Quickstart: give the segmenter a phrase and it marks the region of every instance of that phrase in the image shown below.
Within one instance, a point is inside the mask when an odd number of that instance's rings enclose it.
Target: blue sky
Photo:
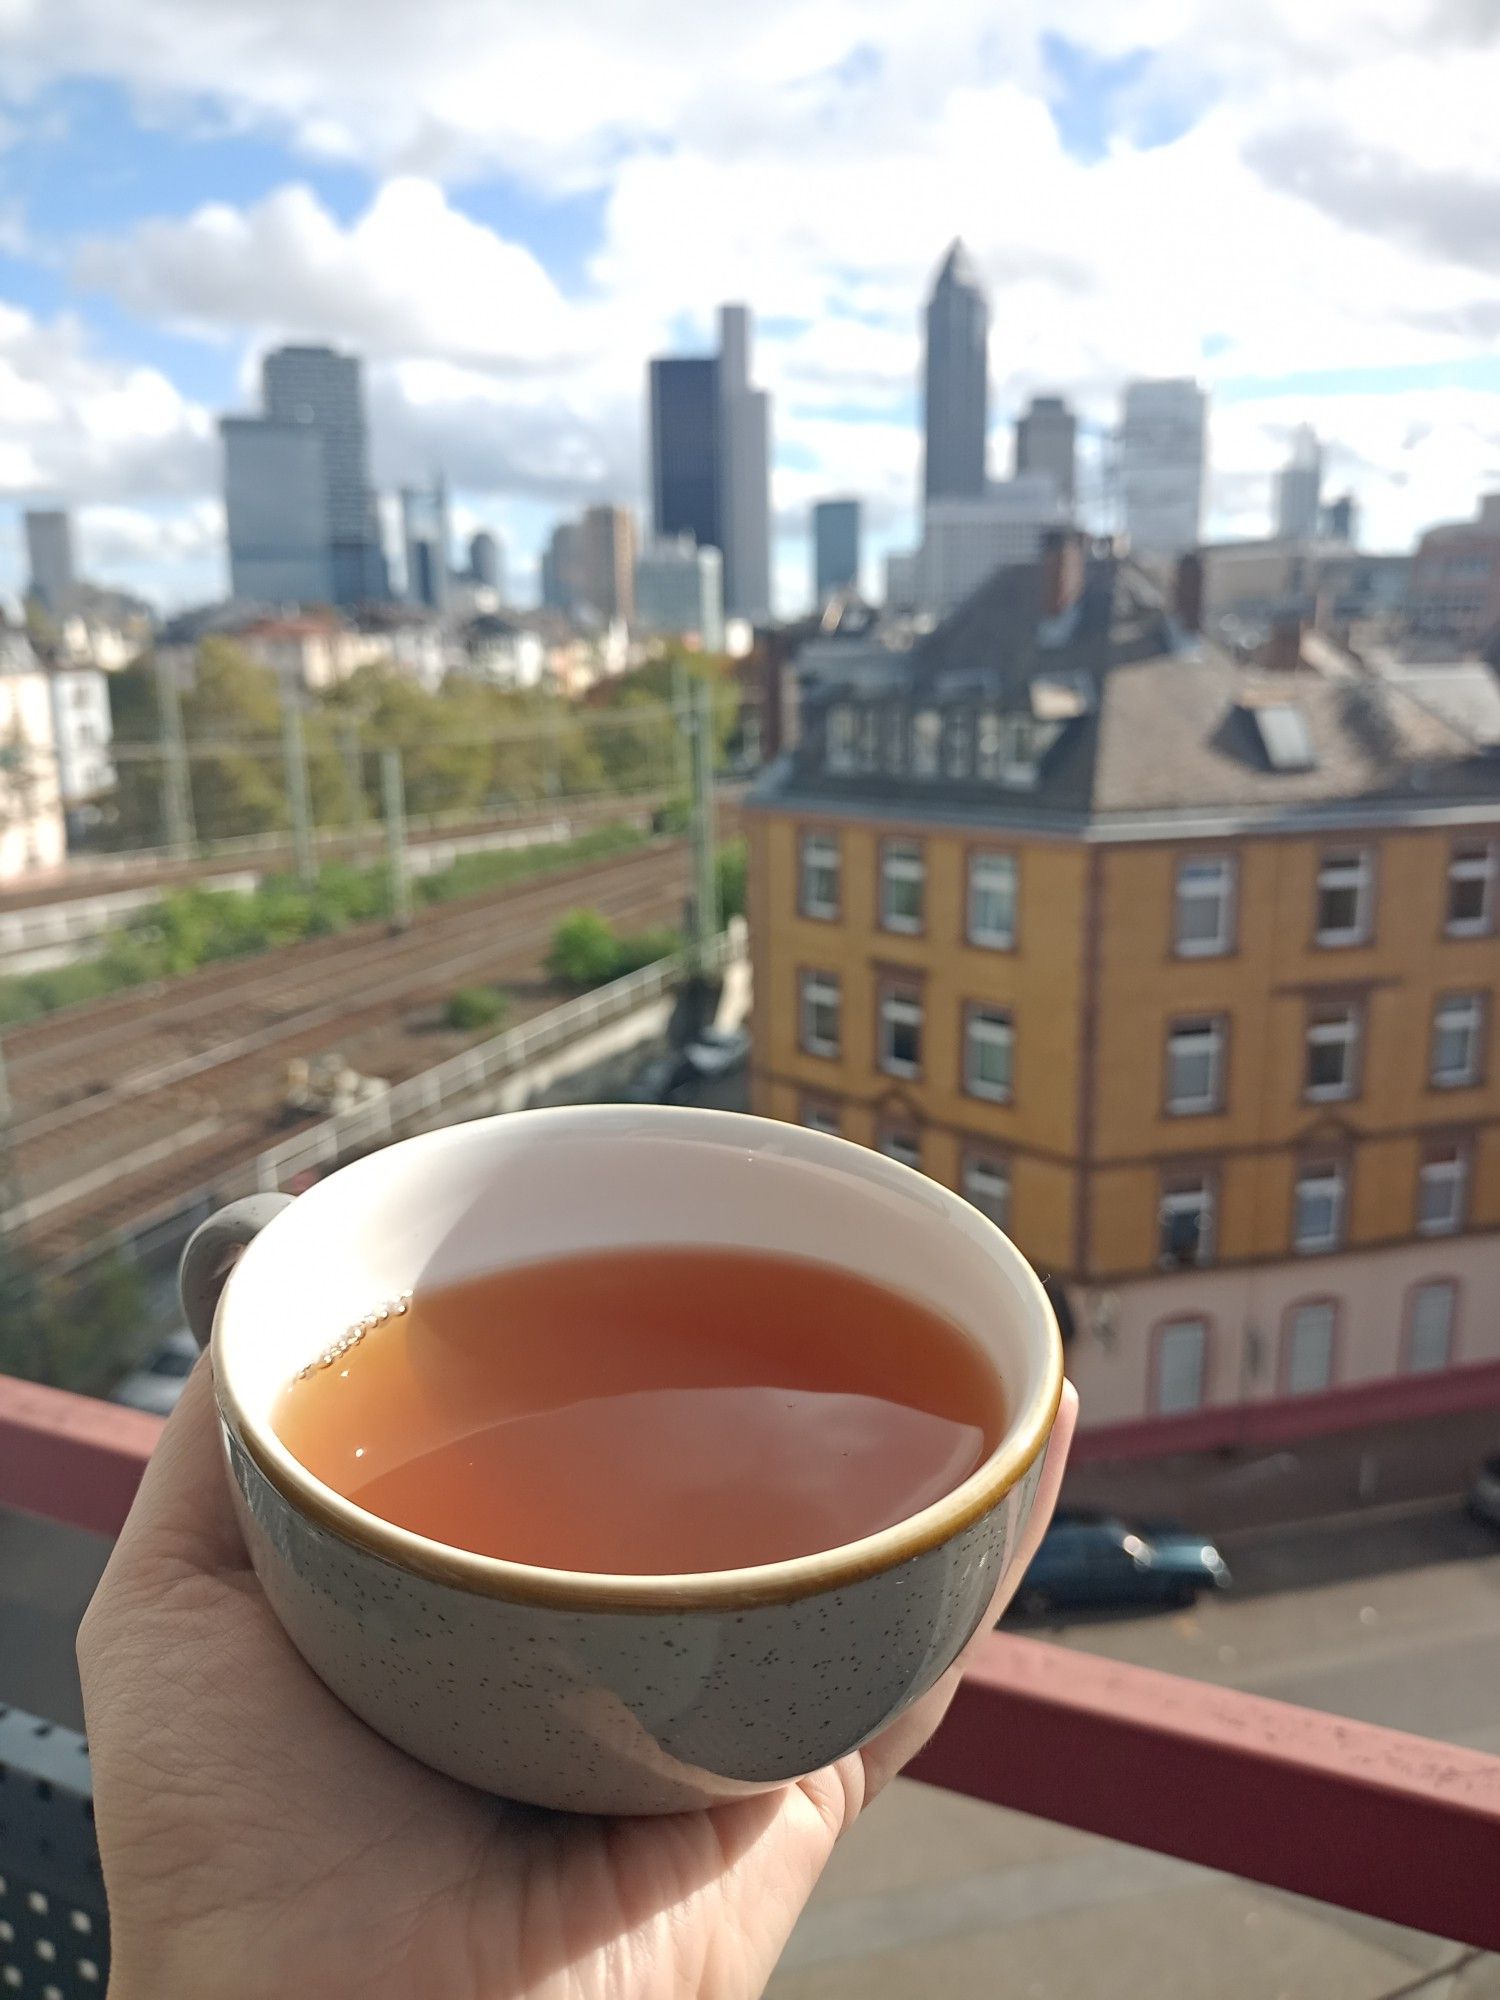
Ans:
[[[993,9],[972,0],[872,0],[853,18],[839,0],[772,0],[731,21],[676,0],[625,11],[604,0],[428,0],[423,9],[371,9],[352,0],[134,0],[21,0],[0,29],[0,590],[19,585],[18,510],[37,500],[73,505],[88,569],[174,604],[215,595],[224,584],[213,419],[250,398],[259,352],[281,338],[325,338],[365,353],[375,474],[384,485],[445,466],[458,493],[460,526],[499,529],[523,600],[551,520],[597,496],[640,502],[643,363],[661,345],[705,338],[718,300],[745,297],[759,313],[758,372],[775,397],[778,594],[788,611],[806,594],[806,510],[821,492],[858,491],[868,501],[870,574],[915,528],[917,311],[947,240],[962,232],[992,292],[993,471],[1008,471],[1010,421],[1033,390],[1062,389],[1101,439],[1130,375],[1196,373],[1213,395],[1211,532],[1262,532],[1273,473],[1296,423],[1312,421],[1327,441],[1330,483],[1357,492],[1371,543],[1402,547],[1430,519],[1465,515],[1500,472],[1500,155],[1492,115],[1500,58],[1482,9],[1395,0],[1382,7],[1264,0],[1249,27],[1206,0],[1140,0],[1128,13],[1099,0]]]

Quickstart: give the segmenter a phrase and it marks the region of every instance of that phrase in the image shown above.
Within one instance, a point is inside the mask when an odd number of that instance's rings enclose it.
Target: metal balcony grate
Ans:
[[[86,1743],[81,1735],[16,1709],[0,1708],[0,2000],[76,2000],[77,1995],[102,2000],[109,1976],[108,1919],[93,1823],[92,1784]]]

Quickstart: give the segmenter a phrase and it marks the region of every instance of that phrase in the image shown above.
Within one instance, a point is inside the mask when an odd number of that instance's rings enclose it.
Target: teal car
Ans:
[[[1226,1589],[1231,1581],[1227,1564],[1212,1542],[1170,1523],[1133,1527],[1122,1519],[1105,1513],[1060,1511],[1055,1517],[1014,1601],[1023,1614],[1037,1615],[1054,1609],[1189,1604],[1205,1591]]]

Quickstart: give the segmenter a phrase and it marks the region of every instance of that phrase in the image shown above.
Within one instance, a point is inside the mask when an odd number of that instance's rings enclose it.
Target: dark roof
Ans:
[[[763,778],[754,796],[973,818],[1070,821],[1221,808],[1285,812],[1367,800],[1400,806],[1471,800],[1500,803],[1500,760],[1449,705],[1420,700],[1406,684],[1371,673],[1336,677],[1245,668],[1212,642],[1177,628],[1159,584],[1125,558],[1096,552],[1086,564],[1081,595],[1061,617],[1042,616],[1042,564],[1003,568],[906,654],[893,657],[897,684],[872,694],[828,676],[807,695],[800,746]],[[823,759],[828,713],[841,704],[894,703],[910,711],[959,707],[1033,718],[1043,729],[1033,785],[948,775],[924,778],[887,771],[829,772]],[[1266,709],[1292,709],[1293,716],[1264,718]]]

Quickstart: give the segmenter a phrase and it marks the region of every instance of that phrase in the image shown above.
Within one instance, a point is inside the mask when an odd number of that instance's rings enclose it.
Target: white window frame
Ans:
[[[1285,1395],[1294,1396],[1322,1393],[1331,1387],[1334,1380],[1338,1330],[1338,1306],[1335,1300],[1325,1297],[1296,1301],[1287,1311],[1282,1385]],[[1299,1344],[1313,1337],[1326,1341],[1321,1354],[1327,1364],[1316,1379],[1308,1379],[1304,1356],[1299,1380]]]
[[[1010,1103],[1014,1097],[1015,1032],[1014,1016],[1009,1009],[987,1004],[971,1004],[965,1008],[964,1057],[964,1086],[968,1095],[991,1102]],[[996,1083],[981,1076],[982,1053],[986,1047],[1001,1051],[1007,1079],[1002,1083]]]
[[[837,835],[820,830],[802,832],[799,845],[799,913],[804,917],[818,921],[837,921],[841,910],[842,880],[840,843]],[[815,903],[810,892],[810,882],[820,870],[831,877],[833,888],[832,901]],[[823,858],[814,858],[814,848],[824,849]]]
[[[837,1058],[841,1051],[842,984],[836,974],[805,970],[799,976],[799,1046],[804,1053],[823,1058]],[[821,1007],[831,1008],[834,1021],[834,1034],[830,1039],[814,1033],[815,1014]]]
[[[961,1168],[962,1190],[965,1199],[998,1227],[1009,1232],[1012,1197],[1012,1178],[1008,1164],[993,1157],[970,1152],[964,1155]]]
[[[1203,1175],[1190,1183],[1185,1176],[1174,1176],[1163,1183],[1158,1202],[1158,1264],[1165,1269],[1186,1269],[1206,1266],[1213,1261],[1216,1231],[1216,1188],[1211,1177]],[[1196,1214],[1199,1219],[1197,1254],[1189,1265],[1181,1265],[1168,1246],[1168,1220],[1185,1214]],[[1175,1178],[1179,1185],[1170,1184]]]
[[[800,1108],[799,1123],[804,1129],[830,1136],[841,1137],[841,1122],[837,1111],[811,1100],[805,1100]]]
[[[1494,841],[1458,843],[1451,849],[1447,874],[1444,934],[1452,938],[1489,936],[1494,928],[1497,870],[1500,866],[1500,849]],[[1481,885],[1481,908],[1478,917],[1455,919],[1451,913],[1453,891],[1458,884],[1476,882]]]
[[[1362,1029],[1361,1010],[1357,1003],[1335,1003],[1312,1010],[1305,1026],[1303,1101],[1314,1103],[1349,1100],[1358,1093]],[[1314,1083],[1311,1079],[1313,1049],[1337,1047],[1343,1050],[1342,1074],[1337,1082]],[[1320,1020],[1318,1014],[1333,1017]]]
[[[881,929],[888,932],[909,935],[921,935],[925,921],[925,889],[926,867],[924,851],[920,840],[883,840],[880,852],[879,916]],[[897,881],[916,886],[917,911],[915,916],[892,910],[889,898],[889,890]]]
[[[1415,1225],[1417,1234],[1428,1237],[1452,1235],[1462,1230],[1466,1213],[1469,1160],[1467,1147],[1459,1141],[1425,1153],[1419,1164]],[[1429,1196],[1440,1196],[1438,1201],[1429,1202]]]
[[[828,714],[825,743],[825,761],[827,770],[833,774],[853,774],[859,767],[857,724],[857,710],[849,703],[838,703],[831,707]]]
[[[1220,1017],[1192,1017],[1169,1023],[1166,1054],[1167,1072],[1164,1099],[1167,1111],[1173,1115],[1206,1115],[1220,1112],[1223,1104],[1225,1029]],[[1208,1058],[1208,1090],[1192,1096],[1178,1094],[1176,1071],[1178,1057],[1177,1042],[1188,1039],[1205,1044]],[[1202,1059],[1195,1054],[1184,1060]]]
[[[884,1156],[921,1172],[921,1147],[919,1135],[910,1135],[910,1144],[906,1132],[884,1126],[879,1132],[877,1148]]]
[[[943,718],[940,710],[930,706],[919,709],[913,714],[911,724],[911,775],[916,778],[930,779],[941,776],[943,733]]]
[[[1433,1088],[1452,1089],[1472,1087],[1481,1080],[1485,1014],[1484,996],[1477,992],[1447,995],[1438,1000],[1433,1015],[1429,1082]],[[1439,1051],[1444,1036],[1463,1032],[1467,1037],[1468,1060],[1462,1070],[1439,1068]]]
[[[1017,857],[1012,853],[989,849],[972,851],[968,858],[966,894],[966,940],[972,947],[1012,951],[1016,945],[1019,872]],[[985,929],[978,922],[980,899],[987,896],[1009,904],[1009,923],[1005,928]],[[985,870],[995,871],[1000,879],[985,885],[979,880]]]
[[[1174,900],[1174,952],[1177,957],[1192,958],[1226,955],[1232,948],[1237,884],[1237,862],[1233,855],[1184,856],[1177,864]],[[1215,903],[1218,919],[1212,936],[1191,938],[1184,933],[1184,915],[1188,905]],[[1208,881],[1211,870],[1216,880]]]
[[[1407,1300],[1404,1349],[1405,1372],[1418,1374],[1442,1372],[1453,1365],[1458,1313],[1458,1285],[1453,1279],[1440,1277],[1419,1282],[1411,1288]],[[1441,1293],[1446,1298],[1446,1319],[1442,1330],[1443,1348],[1441,1359],[1419,1358],[1418,1339],[1431,1339],[1430,1335],[1424,1334],[1418,1324],[1424,1299]]]
[[[897,989],[886,989],[881,992],[879,1002],[879,1066],[883,1073],[905,1079],[918,1078],[921,1074],[921,1048],[924,1026],[924,1011],[921,999],[911,993]],[[893,1032],[899,1021],[901,1025],[915,1028],[919,1058],[913,1064],[895,1055],[893,1047]]]
[[[1344,1162],[1334,1160],[1316,1162],[1299,1168],[1294,1185],[1293,1250],[1299,1254],[1311,1254],[1339,1249],[1344,1242],[1348,1192],[1348,1173]],[[1303,1226],[1303,1208],[1305,1192],[1328,1203],[1330,1220],[1327,1230],[1316,1233],[1307,1232]]]
[[[1315,942],[1321,948],[1350,947],[1367,943],[1371,935],[1374,870],[1370,849],[1329,849],[1321,858],[1316,881]],[[1321,920],[1321,905],[1324,892],[1351,888],[1355,890],[1355,918],[1352,925],[1325,927]]]
[[[1208,1327],[1206,1319],[1199,1315],[1182,1315],[1161,1323],[1156,1330],[1152,1390],[1154,1413],[1162,1416],[1185,1415],[1205,1407],[1208,1371]],[[1167,1392],[1168,1342],[1175,1336],[1186,1335],[1190,1329],[1196,1334],[1196,1352],[1195,1356],[1196,1392],[1191,1401]]]

